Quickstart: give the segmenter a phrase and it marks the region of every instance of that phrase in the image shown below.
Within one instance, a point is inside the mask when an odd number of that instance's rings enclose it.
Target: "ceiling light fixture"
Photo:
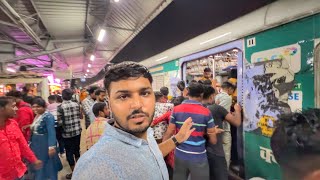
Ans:
[[[88,76],[87,72],[85,75],[86,76]]]
[[[165,59],[169,57],[168,56],[164,56],[166,57],[163,57],[159,59],[155,60],[156,61],[160,61]]]
[[[102,29],[101,29],[99,33],[98,39],[97,39],[100,43],[102,41],[106,33],[106,30]]]
[[[91,61],[94,61],[95,57],[94,55],[91,55],[90,58]]]
[[[10,72],[15,73],[17,71],[15,69],[8,67],[6,70]]]
[[[91,64],[88,64],[88,67],[91,68],[92,67]]]
[[[88,70],[87,68],[87,72],[90,72],[89,68]]]
[[[114,2],[119,2],[121,0],[114,0]]]
[[[230,32],[223,34],[216,37],[208,40],[200,43],[200,45],[202,45],[215,40],[219,39],[223,37],[231,34],[231,32]]]

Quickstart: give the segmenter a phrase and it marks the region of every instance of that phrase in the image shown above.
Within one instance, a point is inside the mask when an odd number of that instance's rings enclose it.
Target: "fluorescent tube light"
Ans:
[[[209,42],[219,39],[223,37],[231,34],[231,32],[230,32],[223,34],[216,37],[208,40],[200,43],[200,45],[202,45]]]

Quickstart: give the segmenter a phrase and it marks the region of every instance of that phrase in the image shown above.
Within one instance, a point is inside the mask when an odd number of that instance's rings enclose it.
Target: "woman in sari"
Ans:
[[[36,114],[34,121],[31,126],[32,133],[31,140],[31,148],[39,160],[40,159],[43,163],[43,168],[35,171],[35,180],[45,180],[43,179],[57,180],[58,171],[62,169],[62,165],[57,153],[56,148],[56,139],[55,130],[54,126],[55,122],[53,115],[46,111],[46,102],[41,98],[35,98],[32,103],[32,108]]]

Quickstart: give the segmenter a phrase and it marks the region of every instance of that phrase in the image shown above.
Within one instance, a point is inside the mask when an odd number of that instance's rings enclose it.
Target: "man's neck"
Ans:
[[[140,133],[135,133],[131,135],[134,135],[136,137],[146,140],[147,140],[147,130],[146,132]],[[115,120],[114,127],[115,127],[125,132],[126,132],[124,129],[120,127],[116,121]],[[131,134],[130,132],[129,134]]]
[[[190,97],[189,95],[189,100],[194,100],[195,101],[202,102],[202,98],[200,97]]]
[[[208,101],[210,100],[202,100],[202,104],[207,105],[212,104]]]
[[[7,118],[6,118],[2,116],[1,115],[0,122],[0,127],[4,127],[6,123]]]

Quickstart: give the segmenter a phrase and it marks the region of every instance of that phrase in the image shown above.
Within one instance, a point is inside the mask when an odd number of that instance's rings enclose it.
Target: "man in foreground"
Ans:
[[[320,109],[309,109],[299,112],[283,115],[278,121],[277,127],[271,138],[271,143],[270,143],[275,159],[280,166],[282,173],[282,178],[285,180],[320,180],[320,113]]]
[[[168,180],[169,178],[166,166],[163,157],[175,148],[177,144],[181,143],[187,139],[194,130],[192,128],[192,121],[189,117],[180,130],[177,135],[158,145],[153,137],[153,131],[149,127],[152,121],[155,108],[155,97],[152,88],[152,76],[146,67],[132,62],[126,62],[115,65],[106,74],[104,83],[105,87],[108,92],[110,110],[113,114],[115,122],[114,126],[107,124],[105,133],[97,143],[79,159],[74,172],[73,179],[79,180],[96,179],[137,179]]]

